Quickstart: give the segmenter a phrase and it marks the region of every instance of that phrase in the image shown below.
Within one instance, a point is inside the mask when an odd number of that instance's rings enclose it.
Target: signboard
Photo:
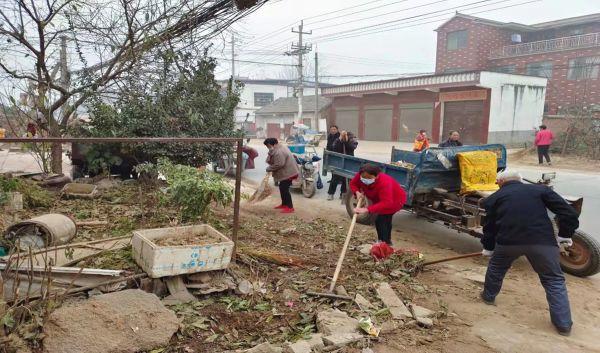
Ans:
[[[483,100],[487,99],[487,90],[470,90],[468,91],[462,91],[440,92],[439,95],[439,101],[460,101],[479,100]]]

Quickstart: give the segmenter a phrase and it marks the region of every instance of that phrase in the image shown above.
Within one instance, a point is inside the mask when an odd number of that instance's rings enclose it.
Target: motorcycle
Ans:
[[[298,177],[292,181],[291,189],[301,190],[303,195],[307,198],[311,198],[315,195],[317,188],[317,184],[320,177],[319,174],[321,157],[319,157],[313,145],[311,150],[306,153],[306,145],[289,145],[288,147],[292,153],[300,170]],[[275,186],[279,185],[276,181]]]

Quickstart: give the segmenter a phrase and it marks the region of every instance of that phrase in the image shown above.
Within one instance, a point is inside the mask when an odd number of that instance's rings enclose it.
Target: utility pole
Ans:
[[[233,80],[235,80],[235,39],[234,34],[232,34],[231,39],[231,70],[232,74],[231,75]]]
[[[318,53],[315,48],[315,107],[314,120],[314,124],[312,127],[313,130],[318,131],[319,127],[318,125],[319,121],[319,86],[318,65]]]
[[[298,94],[298,122],[302,124],[302,118],[303,110],[302,106],[303,94],[303,55],[311,51],[312,47],[311,45],[305,45],[303,41],[303,34],[312,34],[312,31],[306,32],[303,31],[303,19],[300,23],[298,30],[292,29],[292,33],[298,33],[299,37],[298,43],[292,43],[292,50],[286,54],[291,55],[298,55],[298,88],[297,86]]]

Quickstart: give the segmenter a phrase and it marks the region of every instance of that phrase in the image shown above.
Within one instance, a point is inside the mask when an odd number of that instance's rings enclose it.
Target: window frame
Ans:
[[[576,57],[568,60],[567,79],[572,81],[583,80],[590,80],[597,79],[600,75],[600,55],[594,56]],[[591,67],[587,68],[583,67],[579,68],[575,66],[590,65]],[[592,61],[593,59],[594,63],[588,64],[588,60]],[[577,62],[582,60],[587,62],[582,63]],[[580,69],[579,71],[576,69]]]
[[[515,64],[510,64],[506,65],[503,65],[492,68],[492,71],[499,73],[511,74],[515,74],[517,71],[517,65]],[[508,69],[506,68],[511,68],[511,70],[505,70],[503,69]]]
[[[274,102],[274,93],[272,92],[253,92],[253,106],[258,107],[263,107],[268,105]],[[262,102],[259,105],[258,102],[262,99],[257,99],[257,95],[263,95],[265,96],[270,95],[270,101],[266,103]]]
[[[527,63],[525,66],[525,73],[526,75],[539,77],[550,79],[552,78],[554,66],[552,61],[550,60],[546,60],[542,61],[539,61]],[[537,70],[539,74],[536,74],[530,73],[530,70]],[[549,64],[549,67],[544,67],[540,64]],[[538,75],[541,73],[549,73],[549,75]],[[538,65],[536,66],[533,65]]]
[[[469,38],[469,34],[467,29],[462,29],[464,30],[460,30],[449,32],[446,35],[446,51],[453,51],[463,49],[468,47]],[[461,42],[461,37],[457,36],[461,33],[464,33],[464,38]],[[451,43],[455,43],[455,47],[451,48],[450,45]],[[456,38],[453,38],[453,35],[456,35]]]

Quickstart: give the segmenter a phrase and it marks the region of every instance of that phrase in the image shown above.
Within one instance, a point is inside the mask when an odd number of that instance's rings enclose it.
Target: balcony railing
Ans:
[[[493,49],[490,54],[490,59],[496,59],[520,56],[569,50],[600,46],[600,32],[580,35],[572,36],[540,41],[519,44],[506,46],[498,49]]]

